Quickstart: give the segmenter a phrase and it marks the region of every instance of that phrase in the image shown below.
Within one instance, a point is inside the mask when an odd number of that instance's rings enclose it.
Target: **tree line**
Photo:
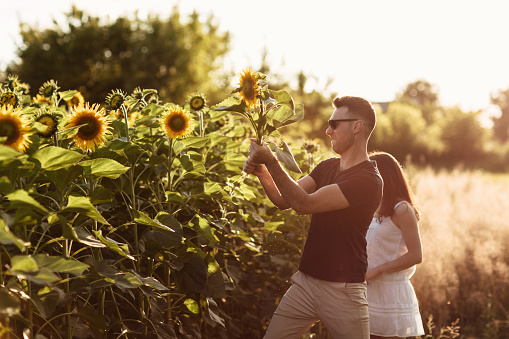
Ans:
[[[230,48],[230,32],[222,32],[212,16],[203,21],[196,11],[183,21],[176,6],[168,19],[150,15],[147,19],[120,17],[111,22],[92,16],[74,6],[66,16],[66,23],[45,29],[40,29],[24,24],[19,25],[23,42],[18,51],[19,62],[10,64],[0,79],[15,73],[22,81],[35,85],[55,78],[62,89],[77,88],[89,102],[103,103],[108,90],[115,88],[130,92],[137,86],[158,89],[160,100],[183,103],[190,89],[205,93],[210,104],[218,103],[234,79],[236,73],[222,63]],[[445,107],[440,105],[438,91],[426,80],[421,79],[411,83],[389,103],[375,103],[380,118],[370,144],[370,148],[390,152],[403,162],[410,160],[416,164],[450,168],[458,166],[501,172],[509,169],[509,88],[492,95],[491,102],[500,108],[501,116],[492,118],[493,126],[489,129],[480,123],[481,111],[464,111],[458,107]],[[289,90],[297,101],[305,105],[305,122],[284,131],[285,135],[294,136],[294,142],[319,142],[326,146],[329,142],[324,132],[331,112],[331,101],[335,94],[324,88],[308,91],[304,89],[308,76],[302,72],[296,74],[297,85],[292,86],[290,80],[277,75],[265,62],[265,54],[259,71],[280,81],[272,87]],[[37,91],[32,87],[30,93],[33,97]]]

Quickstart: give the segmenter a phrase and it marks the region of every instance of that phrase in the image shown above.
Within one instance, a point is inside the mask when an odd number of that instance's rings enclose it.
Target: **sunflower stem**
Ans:
[[[129,128],[128,117],[128,113],[126,107],[122,104],[120,108],[124,117],[125,121],[125,127],[126,137],[126,141],[128,142],[130,141],[129,134]]]
[[[203,137],[204,135],[204,126],[203,115],[203,111],[201,110],[197,113],[199,114],[200,130],[200,137]]]
[[[173,161],[173,138],[169,138],[169,142],[168,161],[168,184],[167,191],[171,192],[172,191],[173,181],[173,177],[171,173],[171,169]],[[171,202],[168,202],[168,212],[171,213],[172,207],[172,206]]]

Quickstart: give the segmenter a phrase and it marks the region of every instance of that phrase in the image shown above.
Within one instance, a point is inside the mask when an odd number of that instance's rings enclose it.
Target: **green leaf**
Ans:
[[[298,166],[293,155],[286,142],[284,140],[283,143],[282,148],[276,147],[278,146],[274,143],[269,144],[274,152],[275,150],[278,160],[281,162],[285,165],[287,169],[292,171],[296,173],[302,173],[302,172]]]
[[[178,260],[182,263],[182,268],[176,272],[176,278],[180,286],[184,292],[194,292],[199,293],[203,292],[206,287],[207,276],[208,274],[208,270],[207,266],[202,258],[198,254],[190,252],[186,252],[178,256]]]
[[[101,333],[105,333],[108,327],[105,316],[103,314],[99,314],[96,310],[89,306],[85,306],[80,309],[78,313],[74,313],[77,315],[87,323],[90,327],[90,328],[100,332]]]
[[[90,201],[90,198],[81,196],[78,197],[74,196],[69,196],[68,205],[62,210],[58,213],[69,212],[73,212],[82,214],[87,216],[92,219],[97,221],[103,224],[109,225],[109,224],[100,213],[94,206]]]
[[[157,228],[162,230],[171,232],[175,232],[173,229],[160,222],[156,220],[152,220],[149,216],[140,211],[135,210],[134,213],[134,222]]]
[[[38,211],[44,213],[48,213],[48,210],[32,197],[26,191],[22,190],[17,190],[13,192],[6,195],[7,199],[10,201],[9,208],[12,209],[18,209],[27,208]]]
[[[229,97],[217,105],[212,107],[213,110],[218,111],[228,111],[240,113],[244,115],[247,115],[246,110],[247,107],[245,101],[240,101],[237,99],[233,97]]]
[[[74,90],[67,90],[69,91],[59,92],[58,93],[60,96],[61,100],[67,101],[73,98],[76,93],[78,93],[78,91]]]
[[[13,159],[23,154],[7,146],[0,144],[0,161],[8,160],[9,159]]]
[[[106,237],[103,236],[101,231],[97,231],[93,231],[93,232],[99,240],[100,241],[108,248],[113,251],[123,256],[132,260],[136,260],[135,259],[131,254],[130,256],[129,250],[127,244],[120,243],[110,238]]]
[[[164,114],[165,109],[163,106],[155,104],[148,104],[142,111],[142,115],[150,115],[154,116],[157,115],[161,115],[163,112]]]
[[[29,256],[18,255],[11,258],[11,269],[24,272],[31,273],[37,272],[39,269],[37,263],[33,257]]]
[[[182,196],[179,192],[166,192],[166,198],[167,198],[166,202],[167,202],[180,205],[184,205],[185,202],[183,197]]]
[[[101,242],[88,233],[87,230],[81,227],[73,227],[75,228],[71,228],[72,232],[72,235],[75,236],[77,241],[91,247],[98,248],[103,248],[107,246]]]
[[[51,171],[46,171],[44,175],[55,185],[60,193],[63,193],[66,187],[77,178],[82,174],[83,170],[81,167],[72,165],[68,168],[62,168],[57,170]]]
[[[83,155],[76,152],[53,146],[49,146],[34,152],[33,158],[37,159],[41,164],[41,168],[50,171],[57,170],[62,168],[66,168],[76,163],[83,158]]]
[[[93,205],[96,205],[112,201],[113,199],[113,194],[115,194],[108,189],[100,185],[97,185],[90,196],[90,200]]]
[[[7,287],[0,286],[0,314],[9,318],[20,313],[21,305],[21,301],[6,288]]]
[[[8,245],[13,244],[21,251],[25,251],[26,247],[30,245],[30,242],[27,242],[22,239],[17,237],[16,235],[12,233],[3,219],[0,219],[0,243],[4,245]]]
[[[206,295],[212,298],[221,298],[225,296],[225,284],[222,271],[219,265],[212,255],[207,254],[204,260],[207,265],[207,272],[208,270],[207,280]]]
[[[218,239],[216,238],[212,232],[212,230],[208,221],[204,218],[198,215],[196,215],[189,223],[187,227],[189,227],[207,239],[213,244],[217,243]]]
[[[200,310],[199,304],[193,299],[189,298],[187,298],[184,302],[184,304],[189,311],[194,314],[199,314]]]
[[[78,163],[82,168],[83,166],[84,171],[87,176],[91,176],[92,175],[96,177],[106,177],[114,179],[119,177],[119,176],[127,171],[129,167],[124,166],[114,160],[105,158],[100,158],[98,159],[89,160]]]
[[[209,196],[215,193],[221,192],[222,191],[222,187],[216,182],[205,182],[204,185],[204,193]]]
[[[77,276],[83,273],[90,265],[85,264],[74,259],[70,259],[62,257],[52,256],[45,254],[37,254],[33,256],[39,267],[45,267],[53,272],[62,273],[67,273],[72,274]]]
[[[205,137],[187,137],[187,138],[175,140],[173,144],[173,149],[176,155],[177,154],[179,153],[186,148],[201,148],[207,144],[210,140],[209,138]]]
[[[60,280],[60,278],[47,268],[39,268],[34,258],[29,256],[16,256],[11,259],[11,263],[12,267],[7,266],[8,270],[20,280],[27,280],[35,283],[41,285],[50,285]]]

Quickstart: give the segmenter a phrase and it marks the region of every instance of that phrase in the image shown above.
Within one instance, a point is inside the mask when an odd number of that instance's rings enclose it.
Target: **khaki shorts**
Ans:
[[[334,339],[369,339],[369,316],[366,292],[366,283],[351,283],[333,282],[316,279],[298,271],[291,277],[292,285],[281,300],[271,320],[264,339],[298,339],[316,322],[320,319]]]

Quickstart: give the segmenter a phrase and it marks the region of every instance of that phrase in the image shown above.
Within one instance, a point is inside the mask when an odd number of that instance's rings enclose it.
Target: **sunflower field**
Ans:
[[[157,90],[138,88],[129,94],[120,89],[111,90],[102,103],[88,103],[77,90],[61,90],[56,80],[44,82],[35,98],[27,94],[30,86],[11,74],[2,85],[0,105],[0,338],[260,338],[267,323],[296,266],[309,220],[290,211],[279,211],[268,202],[255,179],[241,172],[253,136],[260,141],[280,140],[278,129],[302,119],[303,110],[286,91],[270,91],[265,75],[247,69],[240,76],[239,86],[221,103],[210,105],[203,93],[191,92],[186,103],[161,103]],[[294,170],[295,177],[307,173],[321,156],[317,146],[306,144],[292,152],[284,141],[281,145],[271,144],[279,159]]]

